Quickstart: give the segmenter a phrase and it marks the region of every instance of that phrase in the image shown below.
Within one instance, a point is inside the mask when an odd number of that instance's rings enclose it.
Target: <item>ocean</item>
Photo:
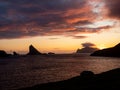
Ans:
[[[92,71],[96,74],[107,71],[112,69],[119,68],[120,68],[120,58],[106,57],[93,57],[88,55],[90,54],[58,54],[56,55],[52,55],[44,56],[39,55],[27,56],[22,56],[6,58],[0,58],[0,90],[11,90],[16,89],[33,86],[39,84],[47,83],[50,82],[54,82],[64,80],[77,76],[79,76],[82,71]]]

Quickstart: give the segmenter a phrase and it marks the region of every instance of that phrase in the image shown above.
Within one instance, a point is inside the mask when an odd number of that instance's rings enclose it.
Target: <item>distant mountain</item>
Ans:
[[[91,53],[97,50],[98,50],[98,48],[86,47],[85,47],[81,49],[77,49],[76,53]]]
[[[115,46],[110,48],[108,48],[101,50],[96,51],[90,55],[93,56],[100,56],[113,57],[120,57],[120,43]]]
[[[41,53],[32,45],[30,45],[29,48],[29,53],[26,55],[41,55]]]

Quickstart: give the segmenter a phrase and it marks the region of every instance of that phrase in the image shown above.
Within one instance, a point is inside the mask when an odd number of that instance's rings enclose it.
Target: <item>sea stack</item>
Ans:
[[[120,43],[115,46],[110,48],[108,48],[101,50],[96,51],[90,55],[93,56],[99,56],[112,57],[120,57]]]
[[[29,53],[26,55],[41,55],[41,53],[32,45],[30,45],[29,48]]]

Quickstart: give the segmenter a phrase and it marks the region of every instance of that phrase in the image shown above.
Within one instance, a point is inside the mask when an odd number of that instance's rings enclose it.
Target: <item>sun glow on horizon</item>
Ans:
[[[97,47],[101,50],[107,48],[104,44],[101,44],[101,45]]]

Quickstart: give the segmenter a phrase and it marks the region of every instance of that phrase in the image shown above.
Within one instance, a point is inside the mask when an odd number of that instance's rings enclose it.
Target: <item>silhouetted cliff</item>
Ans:
[[[120,43],[115,46],[114,47],[101,50],[96,51],[90,55],[93,56],[100,56],[113,57],[120,57]]]
[[[40,55],[41,53],[32,45],[30,45],[29,48],[29,53],[26,55]]]

